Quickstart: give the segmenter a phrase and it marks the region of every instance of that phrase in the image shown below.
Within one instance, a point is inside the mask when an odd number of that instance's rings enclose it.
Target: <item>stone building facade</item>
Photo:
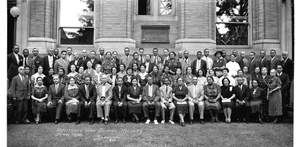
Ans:
[[[214,52],[217,50],[228,50],[228,54],[233,50],[243,50],[247,53],[254,51],[258,53],[261,49],[267,50],[275,49],[279,54],[283,51],[288,51],[292,57],[293,49],[293,23],[292,0],[246,0],[248,7],[247,14],[240,17],[239,15],[232,15],[236,18],[245,19],[244,21],[233,21],[233,25],[240,24],[245,25],[246,35],[246,44],[218,44],[216,24],[220,21],[216,12],[221,9],[216,5],[223,0],[93,0],[93,26],[82,29],[85,30],[91,28],[93,37],[90,44],[63,44],[61,38],[66,36],[61,32],[60,17],[63,12],[68,12],[68,7],[61,8],[62,0],[17,0],[16,6],[20,8],[20,14],[17,25],[17,35],[16,42],[22,49],[27,48],[30,50],[35,47],[40,49],[40,54],[45,54],[47,48],[55,48],[64,49],[69,46],[80,53],[82,49],[93,50],[103,46],[106,50],[115,50],[122,54],[125,47],[129,47],[134,51],[141,47],[144,48],[146,53],[151,53],[154,47],[158,48],[161,54],[164,47],[175,51],[188,49],[192,55],[199,50],[203,51],[206,47]],[[239,2],[243,0],[225,0],[225,2]],[[242,5],[235,7],[241,10]],[[86,2],[90,0],[76,0]],[[69,8],[73,7],[71,2]],[[233,16],[228,19],[233,20]]]

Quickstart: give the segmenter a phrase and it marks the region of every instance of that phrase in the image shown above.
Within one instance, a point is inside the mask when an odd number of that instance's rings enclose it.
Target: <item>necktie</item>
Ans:
[[[168,94],[168,86],[166,86],[166,94]]]
[[[200,68],[200,60],[197,60],[197,72]]]
[[[27,65],[27,58],[25,58],[24,61],[24,66]]]
[[[86,97],[88,100],[89,96],[88,85],[85,86],[86,93]]]
[[[58,84],[55,84],[55,89],[57,95],[58,92]]]

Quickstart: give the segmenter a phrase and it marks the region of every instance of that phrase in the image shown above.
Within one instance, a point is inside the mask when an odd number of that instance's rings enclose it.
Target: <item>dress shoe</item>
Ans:
[[[124,123],[122,124],[126,124],[126,122],[125,117],[122,122]]]
[[[139,122],[139,119],[136,119],[136,124],[140,123]]]
[[[101,118],[100,122],[101,124],[104,123],[104,119]]]
[[[72,118],[68,117],[68,123],[71,123],[71,119]]]
[[[173,125],[176,124],[171,120],[169,120],[169,123]]]
[[[17,125],[21,123],[18,121],[15,122]]]
[[[204,124],[203,119],[200,119],[200,124]]]
[[[263,124],[263,122],[260,118],[259,120],[259,123],[262,124]]]
[[[273,122],[273,123],[277,123],[278,121],[277,117]]]
[[[54,123],[54,124],[58,124],[58,120],[56,119]]]
[[[78,125],[80,122],[80,120],[78,119],[75,124]]]
[[[154,124],[158,124],[158,121],[156,120],[154,120]]]
[[[237,119],[237,123],[240,123],[240,121],[241,120]]]
[[[185,127],[185,122],[183,122],[182,125],[182,127]]]
[[[115,119],[117,120],[113,123],[117,124],[119,121],[119,119]]]
[[[145,123],[147,126],[150,122],[150,119],[147,119]]]
[[[190,120],[189,124],[192,125],[193,124],[193,120]]]
[[[35,124],[38,125],[39,123],[39,121],[36,121]]]
[[[213,123],[214,121],[213,117],[212,119],[211,117],[210,122]]]
[[[219,122],[218,118],[215,118],[215,122],[218,123],[219,123]]]
[[[23,124],[29,124],[31,122],[27,119],[26,118],[23,122],[25,123]]]
[[[95,123],[95,120],[93,119],[92,118],[89,124],[91,125]]]
[[[107,125],[108,125],[108,119],[107,121],[106,119],[104,124]]]

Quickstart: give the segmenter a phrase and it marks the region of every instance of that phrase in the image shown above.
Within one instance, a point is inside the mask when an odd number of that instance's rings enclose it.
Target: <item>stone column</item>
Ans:
[[[212,49],[216,49],[215,34],[215,7],[216,3],[212,0],[182,0],[178,2],[180,11],[178,9],[179,16],[178,29],[181,31],[178,31],[180,37],[175,43],[175,48],[178,48],[182,50],[189,49],[190,53],[195,54],[199,49],[204,50],[205,48]]]
[[[133,18],[133,0],[113,0],[115,1],[107,0],[99,0],[95,2],[95,7],[99,7],[101,9],[96,9],[95,15],[96,21],[96,31],[95,48],[103,47],[107,50],[114,50],[120,52],[118,53],[123,53],[124,47],[135,48],[135,40],[132,39],[133,35],[132,34],[133,24],[132,26]]]

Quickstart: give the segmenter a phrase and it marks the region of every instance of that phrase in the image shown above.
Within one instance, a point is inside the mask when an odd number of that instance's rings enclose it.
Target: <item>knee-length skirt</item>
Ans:
[[[175,104],[177,111],[178,114],[184,114],[188,113],[188,104],[186,103],[184,104],[176,102],[173,104]]]
[[[79,105],[78,103],[67,103],[66,106],[66,111],[67,115],[70,115],[72,113],[77,114],[78,113],[78,109]]]
[[[252,113],[261,112],[262,108],[262,104],[263,104],[262,100],[251,100],[250,103],[251,111]]]
[[[128,105],[128,110],[130,114],[133,113],[137,114],[141,114],[142,108],[142,103],[138,103],[132,102],[131,101],[127,103]]]
[[[210,102],[206,100],[205,103],[205,108],[209,110],[218,110],[219,112],[220,106],[220,102],[218,101],[214,103]]]
[[[33,114],[35,114],[36,116],[37,113],[46,112],[46,102],[42,102],[32,101],[33,105],[32,103],[32,110]]]

